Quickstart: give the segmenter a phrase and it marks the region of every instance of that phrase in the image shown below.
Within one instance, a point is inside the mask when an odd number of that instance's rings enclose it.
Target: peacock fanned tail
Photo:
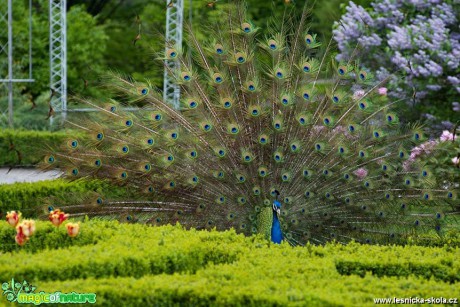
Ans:
[[[331,44],[321,45],[316,34],[309,32],[306,12],[298,21],[288,18],[272,25],[269,36],[263,38],[259,30],[248,18],[243,4],[220,5],[221,20],[207,29],[206,41],[200,41],[189,31],[187,43],[192,56],[170,44],[158,60],[176,61],[180,69],[169,72],[181,87],[181,108],[177,110],[163,100],[162,93],[148,84],[114,74],[106,82],[113,94],[112,98],[102,102],[78,99],[101,111],[79,122],[68,121],[68,126],[79,133],[45,157],[44,168],[59,166],[70,180],[87,177],[103,179],[131,193],[131,199],[112,199],[99,195],[90,200],[80,200],[61,208],[75,216],[103,217],[158,225],[178,222],[186,227],[227,229],[232,228],[248,235],[261,232],[269,239],[274,217],[279,218],[283,239],[292,244],[323,243],[331,240],[376,243],[398,242],[420,232],[442,232],[444,224],[459,212],[458,188],[443,177],[433,175],[432,170],[421,161],[409,160],[411,148],[425,141],[422,126],[401,124],[393,109],[395,102],[377,92],[382,83],[374,81],[371,73],[360,67],[357,59],[336,63],[331,55]],[[123,106],[134,104],[145,106],[138,112],[124,111]],[[277,197],[282,208],[273,205]]]

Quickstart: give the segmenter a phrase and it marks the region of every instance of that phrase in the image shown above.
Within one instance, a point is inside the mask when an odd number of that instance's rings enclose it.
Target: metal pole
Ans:
[[[53,37],[53,25],[52,21],[53,11],[53,1],[51,0],[49,2],[49,33],[50,37],[49,39],[50,43],[49,44],[50,74],[50,88],[52,91],[53,87],[53,41],[52,43]],[[53,116],[50,116],[49,121],[51,127],[53,124]],[[52,107],[52,98],[53,100],[52,96],[49,103]]]
[[[61,95],[62,103],[62,119],[63,123],[66,119],[67,113],[67,39],[66,35],[67,31],[66,26],[67,28],[66,15],[66,0],[62,0],[61,5],[61,32],[62,54],[62,69],[61,73],[62,73],[61,77],[62,83],[62,97]]]
[[[29,0],[29,79],[32,79],[32,0]]]
[[[8,87],[8,119],[10,128],[13,128],[14,123],[13,122],[13,81],[12,83],[13,75],[13,46],[12,37],[13,39],[12,30],[12,0],[8,0],[8,80],[9,78]]]
[[[166,11],[166,39],[167,47],[176,47],[179,52],[182,48],[182,32],[184,0],[176,0],[171,7],[168,7]],[[180,62],[173,60],[165,60],[164,80],[163,93],[163,97],[164,101],[170,103],[174,108],[179,109],[180,92],[180,88],[176,82],[175,78],[168,73],[168,70],[174,73],[180,72]],[[170,3],[170,0],[166,0],[166,3]]]
[[[67,50],[66,33],[66,0],[49,0],[50,8],[49,14],[50,26],[50,88],[54,90],[55,94],[51,101],[51,106],[57,114],[61,113],[61,119],[65,121],[67,109],[67,79],[66,54]],[[50,124],[52,124],[53,116],[50,119]]]

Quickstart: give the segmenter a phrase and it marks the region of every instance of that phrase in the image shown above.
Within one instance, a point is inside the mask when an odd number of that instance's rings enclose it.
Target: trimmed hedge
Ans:
[[[41,161],[48,146],[52,147],[56,147],[64,142],[68,138],[70,131],[64,131],[55,132],[45,131],[23,130],[3,129],[0,132],[0,166],[27,166],[34,165]],[[18,158],[15,151],[10,150],[10,141],[14,144],[15,149],[21,152],[22,160],[18,165]],[[70,132],[75,136],[75,131]]]
[[[272,259],[262,258],[259,264],[255,265],[244,262],[231,265],[210,266],[194,275],[183,274],[147,276],[138,279],[133,277],[93,279],[95,278],[39,283],[38,289],[51,292],[58,291],[64,292],[96,293],[96,303],[106,306],[161,306],[325,306],[374,306],[374,298],[444,297],[449,298],[458,297],[458,284],[448,284],[436,281],[415,278],[377,277],[368,274],[363,278],[356,276],[343,276],[330,273],[325,276],[320,272],[312,271],[301,273],[297,272],[298,267],[280,258],[279,268],[275,266]],[[287,276],[288,271],[293,272]]]
[[[236,234],[234,230],[222,232],[212,231],[183,230],[180,225],[156,227],[136,224],[120,224],[114,221],[90,221],[81,223],[81,233],[74,239],[66,238],[64,229],[56,229],[47,222],[37,222],[37,232],[21,250],[0,255],[0,280],[25,280],[37,286],[39,291],[84,292],[96,292],[98,304],[114,306],[138,306],[142,304],[161,306],[179,305],[190,306],[283,306],[287,305],[314,306],[373,305],[373,298],[398,297],[457,297],[460,284],[460,265],[456,259],[460,259],[460,247],[375,246],[352,243],[345,246],[333,243],[321,246],[292,247],[285,243],[278,245],[269,243],[259,236],[247,237]],[[3,222],[0,227],[0,240],[2,245],[13,241],[14,230]]]
[[[117,223],[106,221],[108,222],[91,220],[85,222],[85,231],[82,231],[76,238],[70,238],[67,234],[64,226],[56,227],[49,222],[36,221],[36,231],[33,236],[26,245],[22,247],[15,243],[14,238],[16,230],[6,223],[0,221],[0,253],[18,252],[35,253],[45,250],[58,249],[62,249],[73,246],[75,247],[87,245],[94,245],[98,243],[114,236],[120,232],[120,228]]]
[[[458,259],[460,255],[460,249],[447,246],[443,248],[428,248],[417,246],[369,246],[366,250],[365,257],[357,258],[354,253],[341,253],[336,258],[336,268],[339,273],[345,275],[355,274],[364,277],[366,273],[370,272],[376,276],[416,276],[427,279],[433,278],[452,283],[460,281],[460,263]],[[352,247],[346,247],[347,252]]]
[[[94,223],[82,225],[82,233],[88,228],[100,228],[101,234],[97,235],[98,244],[86,246],[68,246],[68,240],[58,241],[63,237],[53,233],[53,237],[57,239],[54,243],[68,248],[56,250],[44,250],[33,255],[24,250],[14,255],[16,259],[21,259],[15,266],[15,278],[31,280],[64,280],[78,278],[120,276],[129,276],[140,277],[147,274],[152,274],[180,272],[193,272],[209,263],[228,263],[236,260],[236,255],[239,255],[246,246],[244,236],[227,233],[219,235],[195,231],[190,233],[183,230],[179,227],[166,227],[162,229],[156,229],[140,225],[120,225],[114,234],[111,228],[115,222]],[[11,274],[10,257],[0,256],[0,280],[8,280]],[[87,244],[90,240],[86,237],[82,239],[77,237],[77,242]],[[226,244],[232,244],[232,249],[228,250]],[[44,221],[36,226],[43,226]],[[55,270],[57,264],[60,270]],[[105,231],[109,225],[109,232]],[[61,232],[66,233],[63,228]]]
[[[44,207],[44,200],[54,198],[59,199],[61,204],[71,200],[77,195],[79,199],[83,199],[87,195],[92,192],[100,193],[104,192],[104,195],[122,195],[126,194],[126,190],[111,186],[108,182],[93,180],[79,180],[71,182],[62,179],[42,181],[31,183],[20,183],[0,185],[0,217],[3,218],[6,212],[13,210],[20,211],[30,218],[35,217],[41,212],[40,207]]]

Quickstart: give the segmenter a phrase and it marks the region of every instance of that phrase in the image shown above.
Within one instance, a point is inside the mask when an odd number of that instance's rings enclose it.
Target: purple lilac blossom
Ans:
[[[372,3],[372,9],[366,10],[360,6],[350,2],[340,22],[335,24],[334,37],[338,44],[339,52],[337,60],[341,61],[348,60],[358,45],[363,56],[362,63],[366,68],[375,71],[375,75],[379,81],[386,79],[392,97],[398,98],[411,97],[413,93],[413,87],[418,88],[415,97],[418,102],[428,99],[425,103],[431,103],[429,93],[442,92],[460,93],[460,30],[459,26],[460,12],[460,0],[377,0]],[[400,78],[402,73],[406,74],[404,78]]]

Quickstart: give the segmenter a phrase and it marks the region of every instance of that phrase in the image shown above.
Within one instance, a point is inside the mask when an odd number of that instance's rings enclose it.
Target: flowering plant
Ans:
[[[78,235],[80,227],[80,224],[78,223],[67,223],[66,225],[66,229],[69,236],[72,237],[76,237]]]
[[[25,244],[33,234],[34,233],[36,229],[35,225],[35,221],[31,220],[23,220],[22,222],[17,225],[16,229],[17,233],[15,239],[16,243],[21,246]]]
[[[58,209],[51,211],[49,214],[49,219],[53,225],[58,227],[59,226],[66,220],[68,219],[69,215],[70,214],[66,214],[59,209]]]
[[[389,95],[398,98],[409,98],[405,101],[417,104],[417,109],[421,112],[426,112],[452,120],[459,117],[460,109],[458,99],[460,91],[460,30],[458,26],[460,18],[460,2],[456,0],[376,0],[372,5],[372,9],[366,10],[362,7],[350,2],[340,22],[335,23],[334,37],[337,42],[340,53],[337,60],[347,60],[357,49],[364,55],[361,59],[363,65],[374,71],[379,80],[388,80]],[[417,118],[407,118],[412,120]]]
[[[419,145],[412,148],[409,158],[404,162],[403,166],[405,171],[409,171],[413,163],[421,163],[431,168],[434,174],[442,173],[446,171],[446,168],[453,168],[457,170],[456,172],[450,172],[451,176],[450,178],[441,177],[445,182],[454,184],[457,189],[459,187],[460,177],[460,134],[445,130],[439,138],[431,139]]]
[[[6,217],[7,222],[13,227],[16,227],[19,222],[21,218],[21,212],[11,211],[9,212],[7,212]]]

